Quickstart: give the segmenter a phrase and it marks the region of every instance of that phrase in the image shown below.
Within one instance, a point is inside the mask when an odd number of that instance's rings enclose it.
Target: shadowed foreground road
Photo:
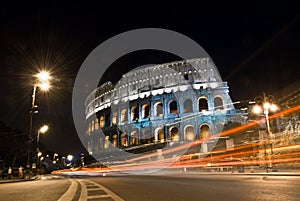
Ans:
[[[6,201],[15,200],[28,200],[32,201],[37,200],[49,201],[56,200],[62,200],[66,201],[71,200],[100,200],[105,201],[110,200],[143,201],[141,200],[154,201],[174,201],[201,200],[205,201],[214,200],[230,201],[235,200],[251,201],[256,200],[273,200],[271,201],[283,200],[287,201],[300,199],[300,177],[282,176],[250,176],[228,175],[184,175],[164,176],[160,175],[154,176],[137,176],[129,175],[127,176],[88,177],[70,179],[66,178],[51,180],[44,180],[3,184],[0,185],[0,200]]]

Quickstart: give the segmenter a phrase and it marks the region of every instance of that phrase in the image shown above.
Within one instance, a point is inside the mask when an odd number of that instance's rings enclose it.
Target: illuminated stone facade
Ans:
[[[89,154],[98,154],[118,148],[128,150],[144,146],[162,144],[173,142],[192,141],[196,139],[204,139],[221,131],[223,127],[230,120],[236,117],[236,111],[230,98],[227,83],[222,81],[216,68],[212,62],[207,58],[200,58],[138,68],[133,70],[123,75],[119,82],[114,85],[110,82],[105,83],[96,89],[87,97],[85,105],[86,109],[87,130],[86,131],[86,143]]]

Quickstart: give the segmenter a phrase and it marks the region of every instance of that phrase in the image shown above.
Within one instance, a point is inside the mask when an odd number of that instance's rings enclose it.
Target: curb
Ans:
[[[38,179],[38,177],[34,177],[36,178],[27,179],[23,179],[11,180],[5,180],[1,181],[0,179],[0,185],[6,183],[11,183],[24,182],[33,181]]]

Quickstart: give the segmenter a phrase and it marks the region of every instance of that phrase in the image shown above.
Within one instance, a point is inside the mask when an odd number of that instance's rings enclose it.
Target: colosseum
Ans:
[[[115,150],[116,148],[133,152],[140,149],[147,150],[146,148],[155,149],[161,148],[170,143],[190,142],[199,139],[206,139],[222,131],[223,127],[230,122],[236,120],[239,115],[233,104],[229,95],[229,88],[226,82],[222,81],[217,69],[212,61],[208,58],[197,58],[180,61],[137,68],[123,75],[118,83],[106,82],[93,91],[87,98],[85,103],[86,121],[86,146],[90,154],[97,155]],[[207,145],[210,143],[204,141],[201,145],[202,152],[207,152]]]

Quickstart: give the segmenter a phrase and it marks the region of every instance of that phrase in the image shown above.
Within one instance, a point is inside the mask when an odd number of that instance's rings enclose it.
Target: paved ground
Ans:
[[[9,183],[0,184],[0,200],[7,201],[29,200],[32,201],[38,200],[49,201],[60,200],[58,201],[93,200],[116,200],[120,201],[124,200],[131,201],[151,200],[154,201],[158,200],[171,201],[206,200],[204,201],[215,200],[234,200],[241,200],[245,201],[250,200],[282,200],[286,201],[299,200],[300,194],[300,177],[290,176],[240,175],[236,174],[232,175],[218,174],[197,174],[181,173],[183,174],[162,175],[119,175],[100,177],[84,177],[66,178],[54,176],[47,176],[34,181]]]

